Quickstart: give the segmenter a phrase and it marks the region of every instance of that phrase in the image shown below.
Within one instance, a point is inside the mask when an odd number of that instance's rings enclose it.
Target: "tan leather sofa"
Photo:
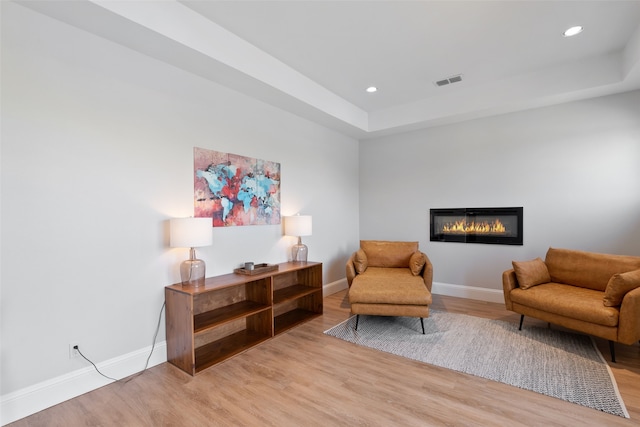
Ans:
[[[539,258],[529,261],[520,262],[514,261],[513,268],[504,272],[502,276],[505,305],[507,309],[521,314],[520,329],[525,315],[581,332],[609,340],[612,362],[615,362],[615,353],[614,342],[631,344],[640,340],[640,257],[603,254],[565,249],[549,248],[544,261]]]
[[[432,301],[431,291],[433,274],[433,267],[428,257],[418,249],[418,242],[379,241],[375,240],[361,240],[359,250],[354,253],[346,263],[346,274],[349,287],[349,298],[352,314],[356,314],[356,330],[360,315],[397,316],[419,317],[424,331],[423,317],[429,317],[429,306]]]

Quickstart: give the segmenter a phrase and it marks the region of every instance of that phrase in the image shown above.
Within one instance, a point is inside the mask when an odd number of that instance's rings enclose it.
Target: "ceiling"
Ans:
[[[640,88],[640,1],[334,1],[243,1],[161,0],[157,1],[61,0],[57,1],[16,1],[20,4],[183,69],[290,112],[360,139],[364,139],[513,111],[632,90]],[[563,37],[561,32],[573,25],[583,25],[584,31],[575,37]],[[438,87],[434,82],[461,74],[461,82]],[[375,94],[364,91],[370,85],[379,88]]]

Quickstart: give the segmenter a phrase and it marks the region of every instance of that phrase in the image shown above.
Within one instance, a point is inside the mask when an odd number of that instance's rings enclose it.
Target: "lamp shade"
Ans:
[[[212,245],[212,222],[211,218],[175,218],[170,220],[170,247],[183,247],[187,248],[207,246]]]
[[[293,216],[289,216],[284,218],[284,231],[285,235],[292,236],[307,236],[312,235],[312,216],[308,215],[297,215]]]

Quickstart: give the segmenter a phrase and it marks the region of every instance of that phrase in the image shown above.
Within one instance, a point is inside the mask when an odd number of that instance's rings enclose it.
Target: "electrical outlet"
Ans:
[[[80,345],[76,342],[74,342],[69,344],[69,357],[70,359],[75,358],[80,356],[80,355],[77,348],[73,348],[76,347],[78,347]]]

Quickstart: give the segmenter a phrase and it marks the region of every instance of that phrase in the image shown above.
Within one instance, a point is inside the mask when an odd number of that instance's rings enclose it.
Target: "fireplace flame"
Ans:
[[[502,222],[498,219],[496,219],[492,222],[487,221],[479,222],[473,221],[468,223],[466,219],[461,220],[444,224],[442,229],[443,233],[452,234],[465,234],[469,233],[480,234],[503,234],[506,232],[506,228]]]

